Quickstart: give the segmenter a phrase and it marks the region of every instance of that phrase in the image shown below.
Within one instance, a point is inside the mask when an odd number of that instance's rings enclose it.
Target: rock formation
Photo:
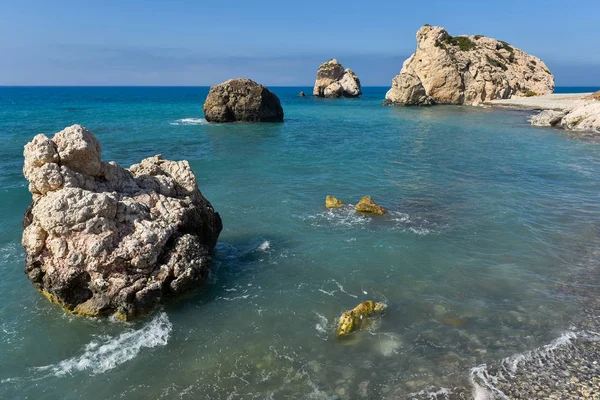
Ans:
[[[529,55],[505,42],[479,35],[450,36],[444,28],[425,25],[417,33],[417,51],[404,62],[400,74],[393,79],[391,88],[386,95],[386,103],[407,105],[460,104],[477,105],[489,100],[509,98],[513,96],[540,95],[552,93],[554,89],[554,78],[546,66],[539,58]]]
[[[338,208],[342,206],[343,204],[343,202],[341,200],[334,197],[330,195],[327,195],[325,204],[326,208]]]
[[[299,95],[297,96],[301,97],[305,97],[306,96],[304,91],[300,91]]]
[[[371,213],[382,215],[387,214],[387,212],[384,208],[377,204],[372,200],[371,196],[364,196],[355,207],[355,210],[360,212]]]
[[[347,97],[357,97],[362,94],[360,80],[351,69],[344,70],[343,66],[335,59],[331,59],[323,64],[319,67],[313,92],[315,96],[331,98],[337,98],[342,96]]]
[[[587,100],[600,100],[600,91],[597,91],[586,97]]]
[[[562,128],[566,130],[577,131],[586,131],[600,133],[600,101],[594,100],[589,101],[583,101],[562,111],[545,110],[533,117],[530,121],[532,125],[541,126],[553,126]]]
[[[211,87],[208,95],[203,107],[205,118],[208,122],[217,122],[221,123],[232,122],[282,122],[284,118],[284,113],[278,97],[272,92],[265,87],[249,79],[239,78],[226,81],[216,86]]]
[[[337,335],[340,336],[347,335],[355,330],[360,329],[366,324],[369,318],[384,311],[387,306],[383,303],[378,303],[371,301],[366,301],[361,303],[352,310],[343,313],[339,320]]]
[[[34,200],[24,216],[22,243],[26,252],[25,272],[30,280],[46,297],[74,314],[90,316],[113,315],[124,320],[143,315],[159,302],[201,285],[209,274],[209,252],[216,244],[222,226],[220,216],[198,190],[195,177],[187,161],[164,161],[160,155],[147,158],[125,170],[114,162],[102,162],[100,142],[86,129],[77,124],[55,134],[52,140],[41,133],[25,146],[24,173]]]

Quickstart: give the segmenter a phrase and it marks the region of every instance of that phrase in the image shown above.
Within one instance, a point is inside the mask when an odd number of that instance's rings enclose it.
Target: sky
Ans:
[[[415,33],[424,24],[443,26],[451,35],[480,34],[503,40],[544,60],[554,74],[557,86],[600,86],[600,0],[499,0],[389,1],[379,0],[301,0],[209,0],[102,0],[0,0],[0,85],[214,85],[230,78],[247,77],[270,86],[312,86],[319,64],[333,57],[356,72],[364,86],[388,86],[416,45]]]

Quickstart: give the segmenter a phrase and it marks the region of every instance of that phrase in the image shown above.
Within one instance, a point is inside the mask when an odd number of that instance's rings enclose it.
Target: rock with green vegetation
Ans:
[[[220,216],[198,189],[196,178],[187,161],[168,161],[159,155],[147,158],[127,169],[113,162],[102,162],[100,142],[88,130],[79,125],[73,125],[55,134],[52,140],[41,133],[25,146],[23,172],[28,182],[33,201],[24,217],[22,241],[26,253],[25,272],[30,280],[46,298],[74,314],[84,316],[113,316],[125,320],[144,315],[160,302],[180,296],[187,291],[201,286],[209,274],[210,250],[215,247],[222,226]]]
[[[479,35],[451,36],[444,28],[426,25],[417,32],[417,51],[403,63],[401,73],[392,80],[392,88],[386,93],[386,103],[408,105],[453,104],[477,105],[489,100],[510,98],[512,96],[523,96],[533,92],[537,95],[550,94],[554,89],[554,78],[543,61],[505,42]]]
[[[387,210],[381,206],[377,204],[372,200],[371,196],[364,196],[355,207],[356,211],[367,213],[371,213],[381,215],[387,214]]]
[[[342,206],[343,204],[343,202],[341,200],[330,195],[327,195],[326,198],[325,206],[328,208],[338,208]]]

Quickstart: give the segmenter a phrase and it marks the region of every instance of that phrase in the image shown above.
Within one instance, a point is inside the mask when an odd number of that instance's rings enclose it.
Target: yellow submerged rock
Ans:
[[[328,208],[338,208],[342,206],[343,204],[343,202],[341,200],[334,197],[330,195],[327,195],[325,205]]]
[[[381,215],[387,214],[387,210],[382,207],[374,202],[370,196],[364,196],[355,207],[355,210],[360,212],[371,213]]]
[[[371,301],[366,301],[361,303],[352,310],[343,313],[339,320],[339,324],[337,332],[338,336],[346,335],[356,330],[361,329],[369,317],[373,316],[384,311],[387,306],[383,303],[378,303]]]

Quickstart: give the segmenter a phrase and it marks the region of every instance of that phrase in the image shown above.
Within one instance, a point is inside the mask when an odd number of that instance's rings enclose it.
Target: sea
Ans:
[[[332,100],[298,96],[299,91],[312,92],[310,87],[273,87],[285,111],[285,123],[245,124],[207,124],[202,107],[208,87],[0,87],[0,399],[359,399],[446,398],[456,391],[471,392],[473,370],[577,334],[582,310],[600,291],[598,248],[600,244],[600,144],[592,137],[582,137],[556,129],[529,126],[533,112],[465,106],[410,108],[381,106],[387,87],[366,87],[361,98]],[[155,154],[174,160],[189,160],[200,189],[222,217],[224,228],[214,251],[210,281],[204,288],[160,307],[143,320],[125,323],[111,319],[72,317],[45,299],[24,275],[24,253],[20,243],[23,214],[32,199],[22,174],[23,146],[38,133],[53,134],[75,123],[86,126],[102,142],[102,159],[128,166]],[[366,299],[387,303],[387,311],[364,330],[340,341],[335,334],[336,318]],[[382,217],[356,213],[352,206],[367,194],[390,212]],[[328,194],[339,198],[347,205],[336,210],[323,207]],[[600,88],[557,88],[557,92],[591,92]]]

